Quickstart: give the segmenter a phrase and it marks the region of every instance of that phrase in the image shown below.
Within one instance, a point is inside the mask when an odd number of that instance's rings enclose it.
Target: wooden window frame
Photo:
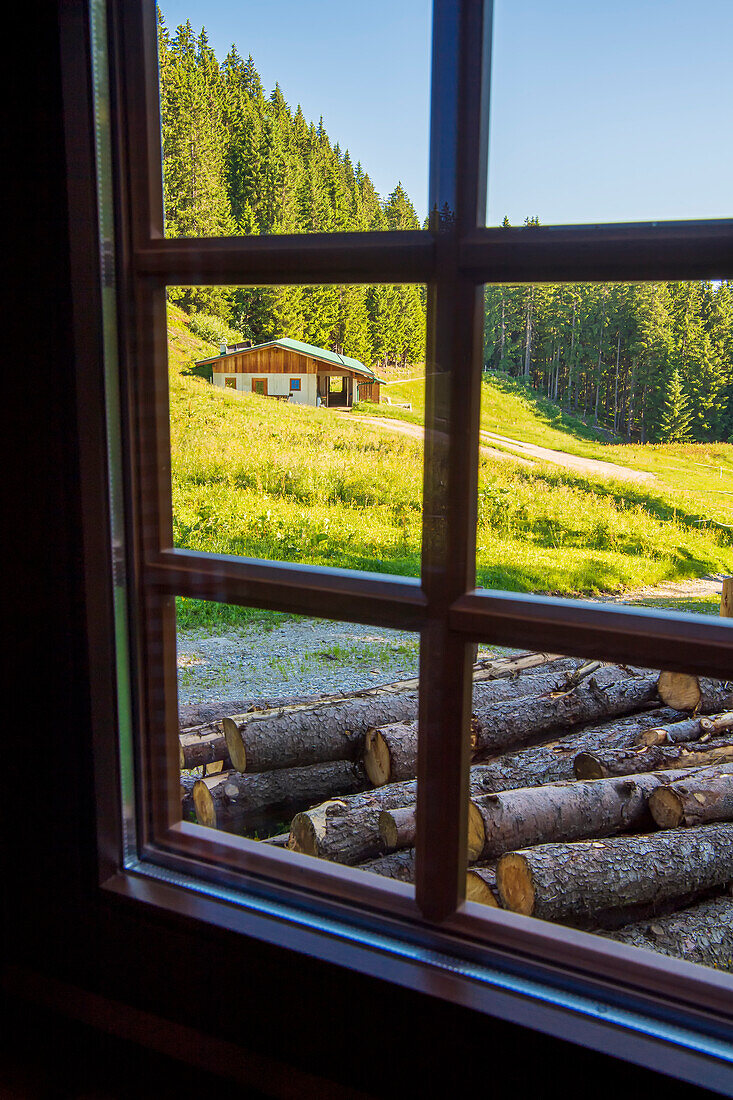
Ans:
[[[301,378],[290,378],[290,392],[297,392],[301,391]]]
[[[67,145],[72,162],[102,171],[105,143],[95,145],[89,9],[109,20],[109,84],[114,194],[100,185],[101,208],[114,204],[115,237],[89,217],[71,247],[78,302],[93,304],[92,314],[77,309],[74,323],[80,363],[101,385],[80,387],[91,427],[82,447],[85,541],[109,567],[126,606],[107,606],[91,569],[89,633],[109,655],[115,628],[129,616],[131,689],[119,680],[129,651],[118,652],[118,693],[98,668],[94,698],[100,884],[104,889],[410,985],[688,1079],[731,1085],[731,977],[582,933],[464,902],[472,649],[481,640],[728,677],[733,667],[733,624],[698,617],[475,589],[476,500],[482,339],[482,286],[486,282],[681,279],[729,276],[733,265],[733,221],[507,229],[485,228],[492,6],[489,0],[434,0],[433,20],[429,231],[215,239],[166,239],[163,233],[155,10],[147,0],[69,0],[62,17]],[[169,285],[425,282],[428,292],[423,558],[421,580],[204,554],[172,547],[165,289]],[[417,871],[415,892],[405,885],[179,822],[174,600],[178,595],[421,631]],[[99,423],[103,372],[116,357],[121,411],[111,410],[106,439]],[[98,195],[77,175],[68,196],[74,224],[97,210]],[[116,280],[116,344],[100,335]],[[105,449],[113,472],[112,495],[98,464]],[[101,254],[97,296],[90,257]],[[108,379],[107,402],[117,400],[116,382]],[[120,701],[130,705],[130,722],[119,716]],[[110,734],[121,730],[121,750]]]

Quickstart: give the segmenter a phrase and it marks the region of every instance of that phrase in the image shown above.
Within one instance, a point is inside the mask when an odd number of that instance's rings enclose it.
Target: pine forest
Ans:
[[[615,437],[636,442],[705,442],[733,440],[733,291],[729,280],[680,283],[486,286],[485,368],[508,374]],[[171,237],[420,229],[420,219],[400,182],[385,200],[379,197],[365,168],[328,137],[322,117],[317,124],[287,104],[279,85],[267,96],[251,56],[244,61],[234,46],[219,63],[203,29],[197,37],[188,22],[171,35],[159,15],[159,45],[166,232]],[[228,332],[257,343],[283,335],[342,352],[381,369],[424,362],[425,292],[422,286],[172,288],[170,298],[187,312],[217,318]],[[539,219],[528,218],[525,224],[531,229]]]

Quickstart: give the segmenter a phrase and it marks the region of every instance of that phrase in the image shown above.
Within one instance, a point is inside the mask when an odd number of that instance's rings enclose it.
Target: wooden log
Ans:
[[[675,829],[657,833],[560,844],[546,844],[504,855],[497,865],[497,884],[503,906],[515,912],[550,920],[581,917],[630,905],[653,902],[723,885],[733,879],[733,824],[713,824],[691,829]]]
[[[196,768],[221,762],[225,769],[231,768],[231,763],[226,741],[220,723],[215,722],[183,730],[179,736],[180,748],[180,754],[179,765],[181,770],[192,770]]]
[[[415,806],[417,798],[417,780],[409,780],[380,787],[346,798],[332,799],[318,806],[295,815],[292,820],[288,847],[292,850],[346,864],[357,864],[384,853],[379,828],[381,811]],[[471,767],[469,791],[479,793],[486,771],[483,765]]]
[[[407,849],[393,852],[362,863],[357,866],[360,869],[409,883],[414,883],[415,865],[415,852],[414,848]]]
[[[386,851],[414,847],[416,834],[416,806],[414,805],[382,810],[379,815],[378,822],[378,828],[382,844]]]
[[[385,694],[375,699],[356,699],[341,703],[329,702],[312,708],[291,710],[269,717],[251,717],[240,721],[233,718],[223,718],[222,723],[233,767],[242,772],[258,772],[339,760],[354,760],[363,750],[365,734],[370,727],[404,720],[415,714],[416,702],[413,696]]]
[[[347,799],[335,799],[295,815],[292,820],[288,847],[292,850],[346,864],[357,864],[382,854],[378,824],[380,811],[407,805],[416,801],[417,789],[416,781],[401,782],[371,790]]]
[[[689,745],[655,745],[647,747],[623,749],[600,749],[580,752],[573,761],[573,771],[578,780],[598,779],[673,768],[685,768],[708,767],[733,761],[733,737],[706,742],[694,742]]]
[[[466,876],[466,900],[476,902],[496,908],[500,908],[500,901],[496,884],[496,864],[490,866],[482,867],[476,866],[469,869]]]
[[[375,786],[414,778],[417,772],[417,753],[418,737],[417,722],[409,721],[374,727],[367,731],[364,749],[364,764],[370,779]],[[472,721],[472,748],[480,741],[482,716],[499,704],[526,698],[537,698],[566,690],[569,681],[578,682],[598,669],[598,661],[572,670],[553,671],[534,676],[520,676],[515,679],[474,686],[473,705],[476,715]],[[596,682],[607,685],[630,674],[615,666],[596,672]]]
[[[733,971],[733,899],[729,895],[714,898],[672,914],[636,923],[606,934],[618,941],[634,946],[654,950],[663,954],[712,967],[722,971]]]
[[[281,769],[270,772],[247,775],[232,771],[195,782],[193,790],[193,799],[198,822],[203,825],[239,834],[263,825],[283,815],[289,816],[305,807],[318,803],[338,792],[346,794],[363,789],[366,784],[366,776],[360,763],[337,761],[299,768]]]
[[[733,727],[733,712],[726,712],[721,715],[696,717],[673,723],[664,727],[658,727],[641,732],[637,740],[637,744],[649,746],[657,744],[672,744],[698,740],[706,735],[709,737]]]
[[[721,596],[720,613],[721,617],[733,617],[733,577],[723,577]]]
[[[716,768],[704,769],[668,782],[649,793],[649,808],[656,824],[661,828],[676,828],[680,826],[692,826],[710,822],[733,820],[733,762]]]
[[[733,691],[730,681],[724,681],[675,672],[664,671],[660,674],[657,687],[660,699],[667,705],[677,710],[709,714],[733,709]]]
[[[609,725],[586,727],[562,738],[537,746],[503,754],[484,766],[483,793],[493,792],[574,780],[573,761],[580,751],[625,747],[634,743],[640,731],[667,721],[674,712],[664,708],[644,714],[638,714],[615,721]]]
[[[649,677],[625,677],[604,686],[599,685],[597,676],[591,676],[588,681],[562,695],[520,699],[476,711],[477,725],[477,753],[485,754],[523,745],[553,730],[564,729],[629,714],[651,706],[657,701],[656,685],[654,679]]]
[[[647,773],[620,778],[531,787],[484,795],[470,800],[468,815],[468,861],[497,858],[505,853],[539,844],[607,836],[629,831],[640,831],[653,825],[647,799],[659,787],[669,781],[671,775],[683,781],[690,772]]]

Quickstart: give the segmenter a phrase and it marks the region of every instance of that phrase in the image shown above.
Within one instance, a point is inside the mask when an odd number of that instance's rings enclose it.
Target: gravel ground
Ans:
[[[419,637],[414,633],[348,623],[336,623],[324,620],[290,620],[269,630],[258,624],[227,633],[208,633],[203,630],[178,632],[178,656],[179,704],[197,703],[262,696],[284,698],[295,695],[326,694],[358,690],[418,675]],[[480,648],[480,656],[488,655],[490,651]]]
[[[258,697],[283,698],[353,691],[418,675],[419,639],[415,633],[323,620],[303,620],[293,619],[271,628],[258,624],[224,633],[213,633],[202,630],[178,632],[179,704],[211,703],[229,699],[245,700]],[[632,603],[644,597],[695,597],[720,593],[723,581],[719,576],[655,586],[599,601]],[[479,657],[510,654],[519,651],[498,647],[479,647]]]

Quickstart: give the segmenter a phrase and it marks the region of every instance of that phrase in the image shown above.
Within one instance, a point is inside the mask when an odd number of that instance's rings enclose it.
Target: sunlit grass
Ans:
[[[199,551],[419,576],[421,551],[422,442],[369,424],[367,415],[400,415],[399,411],[365,406],[352,417],[335,416],[332,410],[286,405],[260,397],[229,394],[196,378],[182,377],[183,354],[171,352],[171,430],[175,545]],[[680,465],[673,475],[695,492],[682,493],[661,481],[645,484],[589,477],[542,462],[533,468],[483,456],[480,463],[477,542],[477,581],[484,587],[577,596],[620,594],[640,587],[733,570],[731,532],[715,524],[725,513],[711,510],[705,488],[721,473],[693,467],[703,453],[722,462],[726,478],[733,447],[623,448],[580,438],[546,424],[532,440],[548,447],[557,435],[564,449],[630,465]],[[280,621],[273,613],[236,608],[221,609],[202,601],[178,600],[179,625],[219,629]],[[515,438],[528,438],[531,423],[539,431],[532,403],[520,393],[506,414],[515,420],[504,429]],[[403,418],[420,421],[423,383],[418,381],[387,387],[392,397],[413,402],[413,412]],[[195,357],[205,354],[190,335],[177,344]],[[481,415],[485,423],[497,387],[483,387],[490,392]]]

